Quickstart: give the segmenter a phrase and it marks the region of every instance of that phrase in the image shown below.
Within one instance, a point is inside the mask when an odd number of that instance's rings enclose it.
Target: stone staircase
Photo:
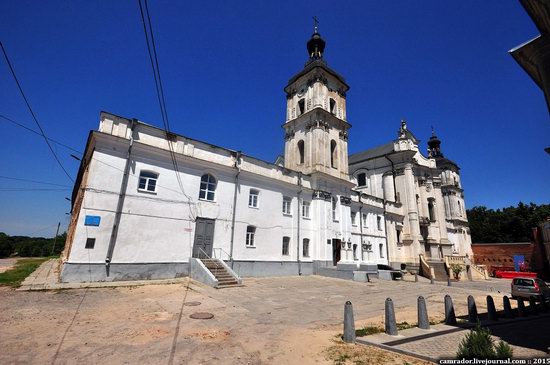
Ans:
[[[218,285],[215,287],[219,289],[231,287],[241,286],[237,278],[230,272],[226,268],[220,261],[219,259],[207,258],[209,259],[201,259],[202,262],[206,267],[214,276],[218,281]]]
[[[447,271],[445,267],[445,262],[441,260],[428,260],[428,263],[431,268],[433,268],[434,276],[434,280],[437,281],[447,281],[448,275]]]

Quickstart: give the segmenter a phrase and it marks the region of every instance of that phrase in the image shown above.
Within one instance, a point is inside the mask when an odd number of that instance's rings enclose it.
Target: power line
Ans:
[[[0,113],[0,118],[1,118],[6,121],[13,123],[13,124],[18,126],[40,136],[41,136],[41,133],[18,122],[1,114]],[[67,145],[48,137],[47,138],[48,140],[53,143],[77,153],[82,154],[84,154],[82,152],[71,147]]]
[[[27,98],[17,77],[8,56],[6,51],[2,42],[0,40],[0,46],[1,48],[12,75],[25,102],[31,114],[41,133],[41,134],[49,148],[56,161],[63,171],[72,182],[74,182],[74,180],[67,171],[59,159],[57,155],[53,149],[45,133],[29,103]]]
[[[191,208],[191,197],[186,194],[179,173],[179,167],[177,163],[177,159],[170,140],[170,128],[166,104],[158,59],[157,54],[150,14],[148,7],[148,1],[144,0],[145,6],[145,13],[147,16],[147,23],[146,21],[141,0],[138,0],[143,27],[147,45],[148,54],[152,69],[155,82],[155,86],[160,109],[167,140],[172,163],[178,184],[183,195],[188,199],[188,203],[191,215],[193,215]]]
[[[72,189],[68,188],[25,188],[13,187],[9,187],[3,188],[5,187],[0,187],[0,191],[5,192],[11,191],[15,192],[20,191],[20,192],[27,191],[68,191]]]
[[[45,182],[34,180],[19,178],[10,177],[4,176],[0,176],[0,179],[6,179],[11,180],[28,182],[46,185],[57,186],[69,188],[71,187],[67,185],[53,183]]]

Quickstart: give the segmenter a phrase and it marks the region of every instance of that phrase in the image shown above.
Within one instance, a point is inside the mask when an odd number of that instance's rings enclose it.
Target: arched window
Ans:
[[[331,167],[333,168],[337,168],[337,146],[336,141],[332,140],[331,141],[330,145],[331,159]]]
[[[305,111],[305,101],[304,99],[300,99],[298,102],[298,106],[299,114],[297,115],[302,115]]]
[[[357,183],[359,187],[363,187],[366,186],[366,173],[359,173],[357,176]]]
[[[305,154],[304,142],[303,140],[299,140],[297,146],[298,146],[299,160],[299,164],[303,164],[305,160],[305,157],[304,152]]]
[[[215,197],[215,192],[217,185],[217,180],[210,174],[204,174],[201,178],[200,190],[199,199],[201,199],[209,201],[214,201]]]
[[[335,114],[336,112],[336,101],[332,98],[331,97],[329,101],[330,107],[330,113]]]

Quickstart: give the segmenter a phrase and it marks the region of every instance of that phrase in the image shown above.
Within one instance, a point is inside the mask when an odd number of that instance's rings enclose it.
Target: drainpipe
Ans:
[[[106,257],[105,261],[106,267],[106,275],[109,276],[110,266],[114,249],[116,242],[119,227],[122,214],[122,210],[125,198],[125,193],[127,189],[130,165],[130,158],[134,140],[133,137],[133,133],[138,120],[132,119],[130,122],[130,139],[126,159],[124,171],[120,189],[118,199],[117,206],[115,214],[113,226]]]
[[[391,163],[392,171],[392,176],[394,191],[394,200],[397,204],[397,194],[395,178],[396,174],[395,175],[395,170],[393,161],[388,157],[388,154],[384,154],[384,157]]]
[[[387,232],[387,228],[386,224],[387,218],[386,220],[387,214],[386,206],[387,202],[385,198],[383,201],[383,212],[384,220],[383,224],[384,228],[384,233],[386,249],[387,261],[388,259],[388,264],[390,264],[389,250]]]
[[[300,188],[298,192],[297,197],[298,202],[297,207],[298,212],[297,213],[297,255],[298,273],[301,277],[302,273],[301,269],[300,252],[300,226],[301,218],[300,220],[301,214],[300,209],[301,207],[300,202],[303,189],[302,188],[302,173],[298,171],[298,184]]]
[[[234,239],[236,212],[237,195],[239,182],[239,177],[241,170],[241,165],[240,161],[241,157],[241,151],[237,151],[235,157],[235,163],[234,165],[237,171],[235,178],[234,186],[233,206],[232,213],[231,236],[230,243],[230,265],[233,270],[234,262],[233,257]]]
[[[363,245],[364,239],[363,234],[362,207],[362,194],[360,191],[359,194],[358,198],[360,206],[359,205],[359,210],[360,230],[360,235],[361,239],[360,240],[362,256],[362,260],[364,259],[363,254]],[[368,252],[367,254],[367,262],[368,260]]]

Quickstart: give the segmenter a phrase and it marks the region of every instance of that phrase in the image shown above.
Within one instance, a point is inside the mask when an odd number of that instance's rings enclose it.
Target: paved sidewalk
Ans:
[[[408,355],[435,362],[443,358],[454,358],[460,343],[473,325],[468,324],[453,326],[439,324],[433,326],[428,330],[413,328],[400,331],[397,336],[392,336],[382,333],[358,338],[357,342],[361,344],[374,345],[384,349]],[[550,314],[524,318],[517,318],[513,320],[506,320],[502,319],[498,322],[485,322],[483,326],[488,327],[495,342],[503,340],[513,348],[513,358],[531,358],[536,357],[545,358],[549,355],[544,351],[550,342],[545,333],[550,323]]]

